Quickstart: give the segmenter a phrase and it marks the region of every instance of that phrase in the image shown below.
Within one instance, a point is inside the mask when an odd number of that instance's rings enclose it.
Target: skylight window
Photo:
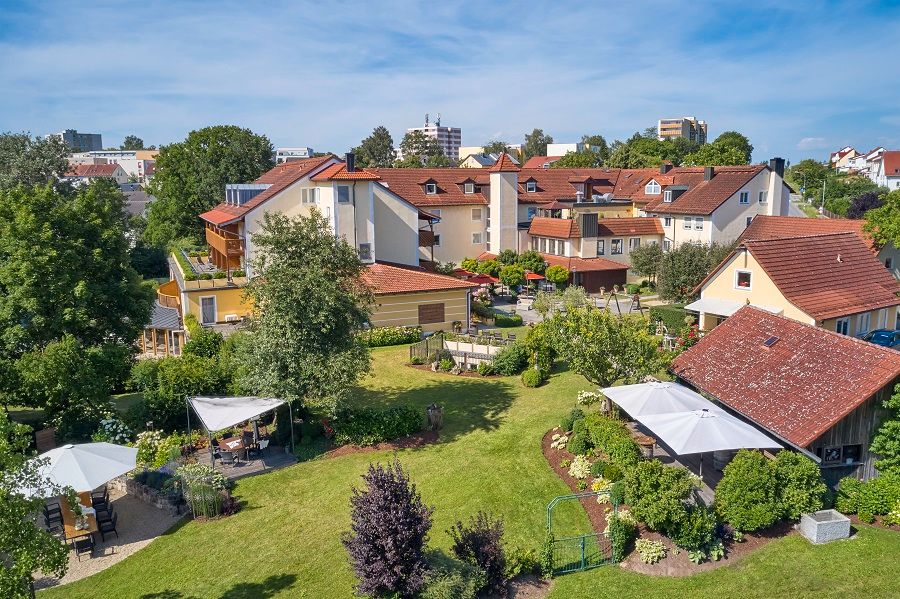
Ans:
[[[777,343],[780,339],[779,337],[775,336],[771,336],[765,340],[763,344],[766,347],[771,347]]]

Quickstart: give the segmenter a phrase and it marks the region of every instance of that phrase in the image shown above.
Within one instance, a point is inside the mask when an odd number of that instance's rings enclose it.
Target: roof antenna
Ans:
[[[439,113],[437,114],[436,125],[438,127],[440,127],[441,119],[441,114]]]
[[[425,126],[426,128],[429,124],[429,115],[427,112],[425,115]]]

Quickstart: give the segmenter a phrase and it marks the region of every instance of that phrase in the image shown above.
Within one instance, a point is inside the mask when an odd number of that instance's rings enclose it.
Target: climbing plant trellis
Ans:
[[[596,498],[603,494],[608,493],[608,488],[600,491],[593,491],[555,497],[547,506],[547,532],[552,544],[551,551],[551,567],[554,575],[586,570],[613,562],[611,545],[605,533],[595,532],[557,538],[553,531],[553,511],[556,506],[563,502],[588,498]],[[613,506],[613,510],[617,512],[617,506]]]

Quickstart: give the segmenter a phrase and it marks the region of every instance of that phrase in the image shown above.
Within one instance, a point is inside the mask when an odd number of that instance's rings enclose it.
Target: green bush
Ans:
[[[574,455],[585,455],[590,450],[589,439],[585,433],[573,433],[567,444],[568,451]]]
[[[482,376],[491,376],[497,373],[495,368],[492,362],[483,361],[478,364],[477,369],[478,374]]]
[[[625,503],[625,487],[624,482],[620,481],[611,485],[609,489],[609,497],[610,503],[614,506],[618,506]]]
[[[210,273],[203,273],[196,277],[200,280],[212,280],[214,276]]]
[[[522,372],[528,364],[528,353],[523,343],[516,342],[506,346],[494,356],[493,365],[497,373],[506,376],[513,376]]]
[[[685,327],[685,319],[688,314],[681,305],[668,305],[654,306],[649,308],[649,315],[651,324],[661,320],[670,333],[676,333]]]
[[[608,457],[609,461],[625,468],[635,465],[641,460],[641,453],[640,448],[632,438],[630,433],[624,423],[609,417],[599,414],[590,414],[585,421],[588,429],[591,441],[594,447],[603,451]]]
[[[585,418],[583,411],[578,408],[572,410],[561,420],[560,427],[564,432],[573,431],[576,422]]]
[[[232,276],[236,278],[241,278],[246,277],[246,271],[242,269],[237,269],[232,272]]]
[[[382,410],[368,408],[343,410],[334,420],[335,441],[339,444],[371,445],[407,436],[422,430],[424,426],[424,414],[417,408],[410,406],[395,406]]]
[[[860,492],[864,485],[862,481],[852,477],[845,477],[839,481],[837,492],[835,499],[835,508],[839,511],[845,513],[856,513],[859,509],[859,500]]]
[[[695,505],[687,510],[685,515],[670,533],[670,537],[678,547],[691,551],[700,550],[713,542],[716,526],[716,517],[714,511],[702,505]]]
[[[609,464],[604,467],[602,474],[603,478],[611,482],[618,482],[624,478],[624,474],[621,468],[614,464]]]
[[[525,387],[531,388],[538,387],[543,381],[541,374],[539,371],[533,368],[527,368],[522,374],[522,382]]]
[[[814,512],[822,509],[827,488],[822,478],[820,468],[810,459],[797,452],[785,450],[778,453],[774,462],[774,469],[776,481],[776,500],[780,517],[795,520],[799,519],[801,514]]]
[[[505,573],[506,577],[511,579],[522,575],[537,574],[540,572],[540,565],[537,553],[534,549],[524,549],[517,546],[505,548],[506,563],[505,568]]]
[[[362,344],[368,347],[380,347],[414,343],[420,341],[422,332],[420,327],[378,327],[362,331],[357,335]]]
[[[625,497],[634,517],[647,525],[650,529],[661,532],[671,537],[687,515],[687,501],[692,494],[694,488],[689,471],[679,468],[671,468],[654,459],[640,462],[628,471],[624,479]]]
[[[633,283],[625,284],[625,289],[627,294],[632,295],[640,293],[641,285]]]
[[[424,364],[424,360],[421,356],[415,355],[410,359],[410,364],[415,365],[420,365]]]
[[[452,569],[433,569],[427,575],[425,586],[417,596],[421,599],[476,599],[480,589],[487,585],[487,577],[484,571],[475,566],[462,562],[460,566]]]
[[[499,312],[495,313],[493,318],[495,326],[503,328],[523,326],[523,319],[521,315],[515,314],[507,314]]]
[[[608,526],[607,537],[610,542],[612,550],[612,557],[615,562],[621,562],[629,552],[632,543],[636,535],[637,529],[632,523],[620,517],[617,513],[613,512],[608,515],[607,520]]]
[[[774,467],[764,455],[757,451],[741,450],[725,468],[722,478],[715,488],[716,510],[720,517],[741,532],[753,531],[768,527],[778,519],[777,485]]]
[[[839,511],[847,513],[857,513],[860,519],[869,522],[874,515],[884,515],[890,513],[900,501],[900,473],[892,472],[886,472],[866,482],[862,482],[850,477],[843,478],[839,484],[836,502],[836,507]]]
[[[444,372],[450,372],[456,366],[455,361],[451,358],[442,358],[439,363],[439,369]]]
[[[220,271],[216,271],[218,272],[213,273],[213,279],[225,279],[227,275],[225,274],[227,273]]]
[[[224,338],[221,333],[208,328],[200,328],[196,334],[192,334],[190,340],[186,342],[182,350],[186,354],[191,354],[202,357],[209,358],[213,358],[217,356],[224,342]]]
[[[609,464],[601,459],[599,459],[591,464],[591,476],[595,478],[603,477],[604,472],[606,468]]]

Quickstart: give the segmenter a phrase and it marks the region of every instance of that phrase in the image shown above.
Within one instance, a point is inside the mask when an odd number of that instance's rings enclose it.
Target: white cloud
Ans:
[[[802,150],[819,150],[826,149],[829,147],[824,137],[803,137],[797,144],[797,149]]]

